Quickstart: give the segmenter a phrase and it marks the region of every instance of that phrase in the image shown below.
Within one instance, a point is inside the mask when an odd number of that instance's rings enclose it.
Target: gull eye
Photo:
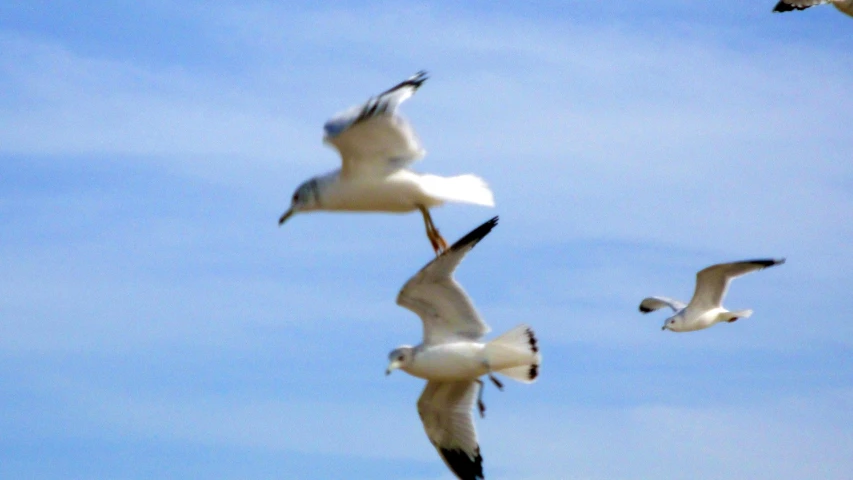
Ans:
[[[299,192],[295,192],[292,198],[292,202],[294,203],[296,203],[298,202],[300,197],[299,196]]]
[[[404,356],[403,355],[399,355],[401,356],[398,356],[397,360],[399,361],[403,361],[404,360]]]

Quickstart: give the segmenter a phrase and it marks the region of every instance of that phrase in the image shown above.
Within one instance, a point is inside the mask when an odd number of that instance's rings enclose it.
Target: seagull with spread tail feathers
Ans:
[[[428,438],[450,470],[461,480],[483,479],[483,458],[480,453],[472,412],[475,401],[482,417],[485,409],[482,399],[483,382],[478,378],[486,374],[500,390],[504,385],[492,374],[497,373],[521,382],[530,383],[537,379],[541,357],[535,333],[528,325],[520,325],[486,343],[481,339],[490,329],[480,317],[468,295],[453,277],[454,271],[465,255],[494,228],[499,220],[495,217],[472,231],[424,267],[407,282],[398,295],[397,303],[417,314],[423,322],[423,343],[417,346],[402,346],[390,352],[387,375],[397,368],[428,381],[417,403],[417,409]]]

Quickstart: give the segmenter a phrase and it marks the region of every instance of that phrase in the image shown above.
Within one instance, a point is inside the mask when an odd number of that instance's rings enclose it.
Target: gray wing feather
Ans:
[[[429,439],[447,466],[461,479],[470,479],[483,478],[482,464],[472,412],[478,388],[482,388],[480,384],[472,381],[454,382],[443,382],[429,381],[417,403],[418,412]]]
[[[677,312],[686,307],[686,304],[678,300],[660,296],[654,296],[652,297],[648,297],[642,300],[639,306],[639,310],[643,313],[648,313],[666,307],[670,307],[673,311]]]
[[[368,100],[365,104],[351,108],[333,117],[324,126],[324,142],[336,148],[342,157],[342,174],[347,176],[358,175],[366,175],[379,176],[386,175],[423,157],[425,153],[413,128],[404,118],[396,113],[397,107],[412,95],[427,79],[426,72],[422,71],[379,95]]]
[[[688,306],[699,309],[707,309],[720,307],[732,279],[757,270],[784,263],[786,259],[757,259],[712,265],[698,272],[694,294]]]
[[[468,295],[453,277],[453,273],[466,254],[497,225],[498,217],[494,217],[469,233],[424,267],[403,286],[397,297],[397,304],[414,312],[421,318],[424,328],[424,344],[429,345],[441,343],[454,338],[479,339],[491,330],[480,317]]]

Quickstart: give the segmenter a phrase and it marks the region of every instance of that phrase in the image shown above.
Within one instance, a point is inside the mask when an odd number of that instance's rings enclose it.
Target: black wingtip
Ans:
[[[639,306],[639,311],[644,314],[653,311],[653,310],[647,307],[645,307],[642,305]]]
[[[478,446],[474,453],[473,459],[466,453],[458,449],[440,449],[441,454],[450,469],[462,480],[471,480],[484,479],[482,464],[483,460]]]
[[[786,260],[785,258],[781,258],[777,259],[759,259],[749,260],[744,263],[759,265],[763,268],[765,268],[777,265],[784,264]]]
[[[407,80],[404,84],[409,84],[418,89],[425,81],[429,79],[428,74],[426,70],[420,70]]]
[[[787,12],[797,10],[804,10],[811,6],[797,6],[789,4],[783,1],[779,1],[775,7],[774,6],[773,12]]]
[[[499,217],[495,216],[470,232],[457,241],[450,247],[449,251],[455,251],[469,246],[472,248],[481,240],[497,225]]]
[[[378,97],[388,94],[402,88],[409,86],[416,90],[429,78],[427,72],[424,70],[422,70],[417,72],[413,75],[407,79],[392,87],[378,95]]]

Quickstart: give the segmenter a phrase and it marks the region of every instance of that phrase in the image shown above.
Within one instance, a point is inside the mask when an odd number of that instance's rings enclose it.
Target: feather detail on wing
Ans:
[[[454,271],[467,253],[496,226],[499,217],[494,217],[472,231],[454,244],[446,251],[426,265],[404,285],[397,297],[397,304],[412,311],[421,317],[424,328],[424,345],[440,344],[453,338],[478,339],[489,331],[489,327],[483,322],[465,291],[453,277]]]
[[[703,310],[720,307],[731,280],[745,274],[772,266],[784,263],[786,259],[757,259],[712,265],[702,270],[697,273],[696,286],[693,297],[688,305],[693,308]]]
[[[648,313],[665,307],[669,307],[676,312],[684,308],[687,305],[678,300],[660,296],[655,296],[651,297],[648,297],[642,300],[639,306],[640,313]]]
[[[324,141],[337,149],[342,157],[342,176],[368,176],[381,177],[389,174],[397,169],[402,168],[423,157],[425,153],[413,128],[404,118],[396,113],[397,107],[412,95],[429,77],[422,71],[379,95],[368,100],[365,104],[351,108],[333,117],[324,126]]]
[[[417,403],[418,412],[428,438],[449,468],[462,480],[474,480],[483,478],[482,457],[479,449],[472,411],[478,388],[482,388],[481,384],[473,381],[453,382],[445,382],[429,381]]]
[[[777,12],[785,12],[795,10],[803,10],[816,5],[831,3],[831,0],[780,0],[772,11]]]

